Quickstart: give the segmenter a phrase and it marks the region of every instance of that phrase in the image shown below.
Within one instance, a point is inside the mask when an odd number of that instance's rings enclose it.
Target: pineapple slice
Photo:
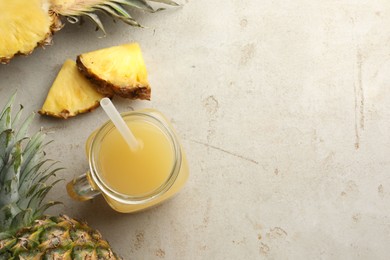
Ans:
[[[100,101],[105,95],[98,93],[95,88],[77,69],[76,63],[71,60],[66,60],[52,86],[42,107],[38,112],[42,115],[47,115],[64,119],[75,116],[78,114],[92,111],[94,108],[98,107]]]
[[[50,44],[53,33],[61,29],[63,25],[61,21],[61,17],[66,17],[70,22],[74,23],[78,21],[80,16],[87,16],[105,33],[104,27],[96,12],[103,12],[132,26],[142,27],[124,8],[124,6],[145,11],[152,13],[161,9],[156,10],[149,5],[148,1],[161,3],[174,6],[179,5],[171,0],[68,0],[0,0],[0,63],[6,64],[16,55],[21,54],[28,55],[38,46]]]
[[[97,90],[102,94],[109,95],[115,94],[125,98],[136,99],[143,99],[150,100],[151,90],[147,78],[147,73],[140,46],[136,43],[131,43],[118,46],[102,49],[79,55],[77,58],[77,65],[79,70],[90,80],[97,86]]]
[[[52,32],[60,29],[61,25],[54,15],[50,15],[48,11],[50,4],[49,0],[14,0],[10,1],[0,1],[0,8],[1,12],[0,19],[0,63],[6,63],[16,54],[21,54],[26,55],[30,54],[37,45],[45,45],[50,42]]]

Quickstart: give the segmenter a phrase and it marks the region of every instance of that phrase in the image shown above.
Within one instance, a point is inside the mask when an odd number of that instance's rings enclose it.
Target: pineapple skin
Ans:
[[[5,239],[0,240],[0,259],[56,259],[60,260],[81,259],[97,259],[112,260],[121,259],[113,253],[108,242],[102,238],[101,234],[87,225],[86,223],[80,222],[65,215],[59,216],[44,216],[34,221],[34,224],[28,227],[21,228],[15,235]]]

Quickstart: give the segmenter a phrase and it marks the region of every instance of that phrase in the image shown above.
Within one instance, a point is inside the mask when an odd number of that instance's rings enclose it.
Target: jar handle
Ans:
[[[89,200],[95,197],[101,193],[100,191],[92,187],[89,181],[88,180],[87,173],[85,173],[75,178],[67,184],[66,188],[69,195],[72,198],[79,201],[84,201]]]

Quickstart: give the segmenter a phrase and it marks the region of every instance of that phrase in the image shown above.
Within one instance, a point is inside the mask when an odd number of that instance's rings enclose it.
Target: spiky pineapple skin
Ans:
[[[0,240],[0,259],[67,259],[96,259],[113,260],[120,259],[112,251],[107,241],[102,238],[101,234],[84,223],[63,215],[61,216],[44,216],[34,221],[33,225],[21,228],[16,234],[5,239]]]

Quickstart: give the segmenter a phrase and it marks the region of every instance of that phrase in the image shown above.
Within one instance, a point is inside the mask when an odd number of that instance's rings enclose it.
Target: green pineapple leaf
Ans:
[[[104,27],[98,15],[95,14],[94,11],[102,11],[107,14],[114,18],[119,19],[128,24],[132,26],[142,27],[129,13],[124,7],[128,7],[132,9],[153,13],[157,11],[163,10],[165,8],[160,8],[156,10],[145,0],[91,0],[87,1],[77,0],[70,5],[55,5],[52,10],[57,14],[66,17],[70,23],[76,23],[81,20],[79,17],[85,16],[89,18],[96,24],[97,28],[101,30],[106,35]],[[175,6],[179,6],[177,3],[171,0],[148,0],[151,2],[156,2],[168,5]]]
[[[162,3],[173,6],[179,6],[179,4],[173,1],[169,0],[150,0],[148,1]]]
[[[0,114],[0,237],[6,237],[14,231],[24,226],[31,224],[36,218],[41,217],[45,210],[54,205],[58,204],[58,202],[51,202],[45,203],[44,198],[51,189],[60,179],[49,184],[44,183],[51,177],[62,168],[54,168],[55,163],[47,163],[52,161],[45,158],[43,149],[49,142],[44,143],[45,135],[40,130],[31,137],[28,136],[28,130],[34,117],[34,114],[29,115],[22,123],[21,118],[23,110],[22,105],[13,117],[13,106],[15,98],[15,93],[7,103]]]

